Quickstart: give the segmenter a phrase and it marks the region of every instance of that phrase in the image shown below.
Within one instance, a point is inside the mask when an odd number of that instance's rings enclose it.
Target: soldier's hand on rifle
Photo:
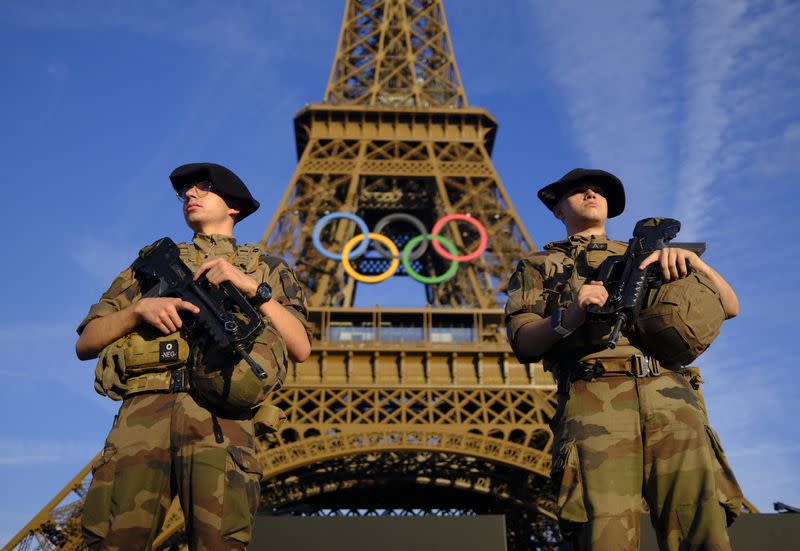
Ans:
[[[608,292],[601,281],[590,281],[582,286],[579,290],[572,305],[565,311],[565,325],[570,328],[576,328],[585,322],[587,310],[591,307],[602,307],[606,302],[608,298]]]
[[[639,269],[643,270],[652,263],[659,262],[661,268],[663,281],[670,281],[688,276],[689,271],[689,265],[701,270],[702,265],[704,264],[696,253],[685,249],[665,247],[652,253],[640,264]]]
[[[250,277],[223,258],[218,258],[204,264],[195,272],[194,279],[196,280],[205,274],[207,281],[213,285],[217,286],[226,281],[228,281],[238,288],[246,297],[251,298],[255,295],[258,284],[256,280]]]
[[[183,325],[180,315],[180,311],[187,311],[196,314],[200,312],[199,308],[193,304],[179,298],[169,297],[161,297],[157,298],[143,298],[133,305],[134,312],[140,322],[146,322],[167,335],[178,331]]]

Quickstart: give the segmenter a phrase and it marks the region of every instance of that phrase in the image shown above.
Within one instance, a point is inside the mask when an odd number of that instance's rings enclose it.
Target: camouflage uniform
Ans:
[[[163,523],[166,510],[175,495],[179,497],[186,521],[186,531],[191,549],[244,549],[250,540],[253,516],[258,507],[262,468],[255,454],[252,411],[225,414],[206,406],[188,389],[176,392],[143,392],[126,394],[100,459],[93,469],[93,478],[85,503],[82,521],[87,544],[94,549],[149,549]],[[259,281],[266,281],[273,288],[273,300],[279,301],[307,327],[307,311],[301,287],[294,274],[281,259],[260,254],[256,259],[255,269],[246,272]],[[196,234],[192,244],[181,244],[181,256],[192,271],[216,257],[225,257],[236,266],[242,249],[229,236]],[[92,320],[123,309],[141,297],[139,286],[130,268],[122,272],[77,328],[79,333]],[[277,378],[282,381],[285,371]]]
[[[639,521],[645,498],[662,549],[730,550],[726,527],[726,513],[720,503],[732,501],[722,491],[739,491],[730,471],[722,472],[720,461],[727,465],[715,435],[708,426],[704,409],[688,379],[680,373],[680,366],[660,366],[623,335],[612,351],[603,345],[611,327],[606,324],[587,323],[554,345],[543,358],[520,357],[516,334],[524,324],[551,316],[557,308],[571,305],[575,293],[607,256],[624,253],[628,244],[609,240],[604,236],[573,236],[565,241],[552,243],[520,263],[509,283],[506,322],[509,341],[522,362],[543,360],[545,369],[553,371],[559,386],[557,410],[551,422],[554,438],[551,478],[556,486],[559,519],[564,533],[578,549],[639,549]],[[655,374],[637,377],[633,373],[645,375],[649,367]]]

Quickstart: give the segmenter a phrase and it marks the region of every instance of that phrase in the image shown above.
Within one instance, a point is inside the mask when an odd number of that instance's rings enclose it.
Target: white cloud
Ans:
[[[688,45],[689,69],[686,81],[686,111],[681,140],[682,145],[678,179],[679,187],[675,213],[684,223],[684,239],[695,239],[721,227],[716,212],[718,190],[728,190],[731,184],[741,181],[740,171],[747,168],[763,177],[786,168],[788,157],[780,158],[781,142],[792,136],[792,126],[786,127],[787,108],[796,112],[796,88],[797,54],[785,52],[795,50],[793,34],[784,27],[794,27],[798,21],[798,9],[781,2],[737,1],[722,0],[692,4]],[[769,157],[770,161],[760,163],[758,158]],[[750,217],[751,211],[741,213]]]
[[[50,60],[45,67],[45,71],[48,76],[55,81],[62,81],[68,78],[70,72],[69,67],[64,61],[58,60]]]
[[[233,55],[259,62],[299,53],[291,45],[312,40],[323,29],[331,27],[318,3],[297,1],[252,3],[244,2],[217,2],[210,0],[196,0],[190,7],[148,0],[133,3],[96,0],[85,0],[66,4],[55,2],[9,2],[0,7],[0,18],[31,28],[55,28],[77,30],[111,28],[172,41],[185,46],[198,47],[227,56]],[[303,33],[294,31],[303,27]]]
[[[0,439],[0,465],[6,466],[40,464],[59,464],[76,461],[85,461],[95,455],[99,450],[96,444],[76,442],[69,442],[54,440],[31,440],[11,438]]]
[[[628,185],[629,206],[626,218],[639,219],[639,213],[664,212],[660,207],[670,196],[668,191],[673,179],[669,137],[674,133],[674,89],[664,68],[669,62],[670,35],[667,23],[661,16],[661,7],[654,1],[589,3],[543,2],[534,4],[534,19],[550,59],[550,72],[562,92],[574,130],[574,138],[585,152],[590,164],[617,173]]]
[[[23,342],[49,342],[55,339],[61,339],[66,335],[73,335],[75,328],[67,323],[61,322],[47,322],[44,321],[21,324],[17,323],[0,325],[0,346],[6,348],[9,346]]]
[[[795,142],[800,142],[800,122],[793,122],[786,127],[783,134],[783,137],[785,141],[790,143]]]
[[[120,29],[139,34],[159,36],[189,45],[200,45],[228,52],[266,58],[276,49],[271,47],[258,27],[261,17],[253,18],[252,9],[238,8],[231,3],[197,2],[189,9],[174,8],[159,2],[113,3],[98,1],[85,1],[68,5],[57,3],[19,3],[5,6],[5,14],[7,18],[29,27],[62,28],[80,30],[106,27]]]
[[[724,134],[728,127],[730,116],[723,103],[724,87],[744,42],[747,38],[746,33],[742,33],[740,20],[746,8],[746,2],[721,0],[716,2],[693,3],[688,24],[689,30],[688,50],[689,68],[686,83],[688,99],[681,148],[676,211],[683,224],[682,238],[693,240],[710,220],[711,202],[712,198],[708,192],[718,173],[720,164],[719,153],[722,147]]]
[[[113,278],[123,269],[128,266],[134,257],[129,251],[129,247],[123,246],[119,243],[91,236],[82,237],[72,248],[70,254],[75,263],[88,274],[101,281],[106,281],[110,284]]]

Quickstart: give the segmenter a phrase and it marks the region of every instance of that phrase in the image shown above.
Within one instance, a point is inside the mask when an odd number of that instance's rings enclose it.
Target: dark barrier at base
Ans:
[[[729,530],[732,547],[736,551],[778,551],[800,549],[800,514],[742,514]],[[655,534],[649,520],[646,515],[642,520],[642,551],[658,551]]]
[[[257,517],[254,542],[248,547],[249,551],[273,551],[277,549],[289,549],[296,551],[323,549],[327,551],[458,551],[506,551],[504,516],[491,515],[466,517]],[[800,549],[800,514],[744,514],[730,529],[732,547],[737,551],[764,551]],[[655,535],[648,517],[643,516],[641,551],[658,551]]]
[[[253,543],[248,547],[248,551],[273,551],[283,549],[298,551],[314,550],[339,551],[506,551],[504,516],[498,515],[478,516],[444,517],[429,516],[413,517],[257,517]]]

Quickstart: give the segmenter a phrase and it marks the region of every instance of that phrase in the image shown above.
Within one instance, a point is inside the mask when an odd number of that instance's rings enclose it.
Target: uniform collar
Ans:
[[[556,249],[568,252],[575,248],[578,248],[586,246],[591,243],[608,243],[608,238],[606,233],[597,235],[585,236],[576,235],[570,236],[566,240],[551,242],[544,246],[545,249],[550,250]]]
[[[569,236],[566,241],[570,243],[575,245],[582,244],[588,244],[592,242],[601,243],[608,243],[608,238],[606,233],[601,233],[603,234],[586,236],[578,235]]]
[[[236,249],[236,239],[232,236],[221,234],[208,234],[196,233],[191,241],[199,251],[206,255],[214,254],[215,255],[223,255],[233,253]]]

